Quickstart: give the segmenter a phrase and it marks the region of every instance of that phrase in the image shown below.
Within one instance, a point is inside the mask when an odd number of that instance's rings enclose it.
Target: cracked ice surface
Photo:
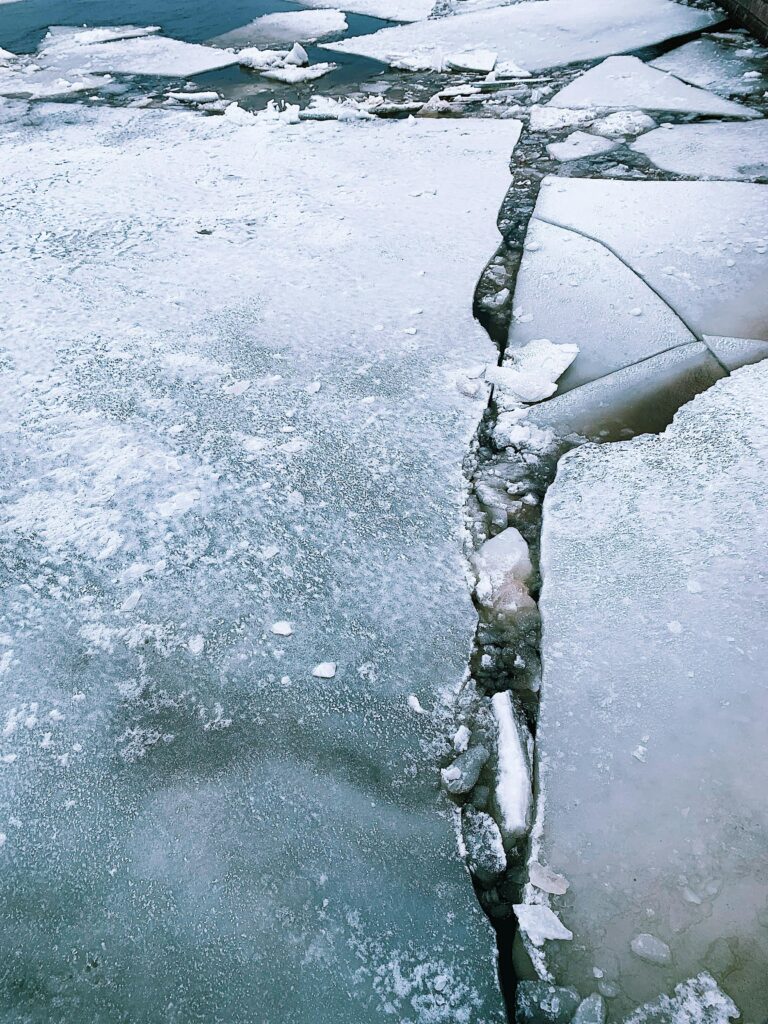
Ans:
[[[721,15],[690,8],[664,0],[584,0],[578,4],[570,0],[541,0],[420,22],[326,45],[329,49],[358,54],[387,62],[404,63],[413,68],[440,67],[445,56],[464,49],[481,48],[496,51],[499,61],[512,61],[531,71],[602,57],[625,50],[632,50],[707,27],[721,20]]]
[[[741,40],[741,48],[707,37],[702,37],[673,50],[659,58],[650,62],[650,66],[672,74],[688,83],[726,95],[749,95],[766,87],[761,75],[755,80],[749,75],[760,69],[759,59],[766,55],[766,51],[758,47],[748,48]]]
[[[747,1022],[761,1020],[768,1002],[768,817],[765,800],[768,778],[763,729],[768,707],[764,668],[768,515],[768,362],[740,369],[683,408],[665,433],[614,445],[586,445],[565,456],[545,502],[542,548],[543,673],[537,751],[541,784],[538,859],[570,880],[567,894],[547,898],[575,939],[547,945],[546,960],[557,984],[575,986],[583,995],[598,986],[609,999],[609,1020],[617,1021],[640,1004],[648,1004],[631,1022],[726,1022],[735,1001]]]
[[[21,1020],[48,1021],[51,998],[71,1020],[258,1020],[305,1024],[317,1013],[340,1024],[379,1020],[487,1024],[505,1019],[495,981],[493,937],[456,853],[453,820],[437,789],[441,694],[461,680],[475,623],[457,537],[463,498],[462,460],[484,407],[453,386],[460,367],[492,361],[494,349],[470,313],[476,276],[498,239],[494,223],[519,125],[470,120],[276,126],[161,112],[46,106],[31,125],[18,118],[2,149],[2,371],[5,503],[0,527],[6,575],[2,632],[2,829],[3,1000]]]
[[[768,119],[747,123],[717,123],[681,125],[649,132],[636,141],[631,148],[646,155],[657,166],[675,173],[703,178],[745,180],[768,177]]]

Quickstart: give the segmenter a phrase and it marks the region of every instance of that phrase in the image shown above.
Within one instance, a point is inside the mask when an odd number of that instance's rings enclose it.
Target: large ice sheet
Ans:
[[[613,56],[581,75],[559,92],[549,101],[549,105],[571,109],[623,110],[634,109],[685,112],[758,119],[760,113],[742,105],[725,99],[705,90],[694,87],[631,56]]]
[[[768,758],[763,736],[768,704],[764,667],[768,555],[768,362],[737,371],[681,410],[666,433],[615,445],[585,446],[565,456],[544,506],[542,553],[543,673],[537,747],[540,786],[538,860],[569,878],[568,894],[548,898],[575,939],[565,948],[550,942],[545,958],[557,984],[573,984],[583,995],[599,986],[609,999],[611,1021],[706,971],[742,1011],[744,1021],[760,1021],[768,1004],[768,808]],[[635,1021],[679,1020],[649,1009]]]
[[[531,71],[600,57],[657,43],[717,23],[721,16],[711,12],[693,9],[665,0],[584,0],[576,4],[571,0],[539,0],[479,12],[431,20],[411,25],[382,30],[376,33],[326,45],[331,49],[359,54],[386,62],[405,62],[426,68],[441,66],[446,55],[465,49],[480,48],[494,50],[501,61],[510,60]]]
[[[36,60],[43,68],[68,76],[110,72],[153,76],[188,77],[237,63],[236,55],[220,49],[186,42],[157,35],[155,28],[145,29],[72,29],[57,27],[44,38]]]
[[[647,133],[635,142],[632,148],[644,154],[656,165],[674,173],[707,179],[753,180],[757,178],[768,178],[768,119],[747,123],[719,123],[680,125]]]
[[[648,283],[699,336],[706,334],[768,340],[768,211],[764,186],[735,182],[629,182],[550,178],[544,181],[536,209],[537,217],[584,234],[606,245]]]
[[[752,77],[760,68],[759,58],[764,56],[766,52],[754,47],[746,47],[744,39],[740,48],[710,37],[702,37],[673,50],[650,62],[651,66],[672,74],[688,83],[726,95],[748,95],[766,88],[761,77]]]
[[[695,337],[674,312],[628,267],[602,244],[575,232],[546,223],[534,216],[527,235],[523,259],[516,283],[513,317],[509,333],[508,355],[511,359],[518,349],[537,338],[546,338],[555,343],[575,343],[579,348],[578,357],[559,380],[558,389],[561,393],[670,348],[695,341]]]
[[[456,390],[458,371],[493,360],[494,349],[471,315],[476,277],[498,240],[495,222],[519,125],[470,120],[299,125],[145,111],[47,106],[5,139],[0,155],[4,218],[2,249],[3,498],[2,749],[2,999],[9,1020],[66,1020],[282,1022],[352,1024],[392,1019],[430,1024],[500,1024],[504,1017],[494,972],[494,940],[456,851],[453,815],[438,787],[445,693],[461,682],[476,621],[460,552],[464,457],[485,404]]]

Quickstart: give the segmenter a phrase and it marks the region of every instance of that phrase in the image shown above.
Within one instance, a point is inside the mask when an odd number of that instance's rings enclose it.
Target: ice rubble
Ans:
[[[745,46],[743,40],[741,48],[705,36],[683,45],[650,62],[650,66],[669,73],[693,85],[727,95],[749,95],[766,87],[766,83],[760,78],[744,77],[759,68],[758,58],[766,56],[766,51],[758,47],[752,48]]]
[[[764,288],[768,266],[768,207],[763,186],[738,182],[631,182],[549,178],[544,180],[535,211],[536,217],[594,239],[607,247],[644,280],[698,336],[705,334],[768,340],[768,289]]]
[[[215,46],[226,47],[291,44],[297,42],[312,42],[345,32],[348,26],[344,12],[334,9],[320,9],[318,10],[294,11],[266,14],[239,28],[217,37],[211,41]]]
[[[51,989],[62,1012],[84,1019],[225,1019],[306,1024],[320,1004],[329,1021],[357,1024],[387,1015],[424,1024],[502,1024],[504,1014],[494,975],[494,941],[455,849],[453,816],[438,792],[438,759],[451,750],[448,691],[461,683],[475,620],[458,539],[464,495],[462,462],[484,406],[454,388],[461,368],[493,360],[492,345],[470,314],[477,274],[498,239],[494,218],[508,182],[508,160],[520,126],[511,121],[286,124],[246,115],[245,123],[165,111],[44,106],[29,127],[19,120],[0,151],[4,219],[2,331],[4,502],[0,532],[9,570],[3,597],[2,786],[5,796],[2,884],[4,1004],[29,1017],[47,1013]],[[291,637],[270,631],[290,621]]]
[[[41,43],[36,60],[45,69],[64,76],[110,73],[176,77],[189,77],[237,63],[236,55],[217,48],[184,42],[158,35],[156,27],[128,27],[89,29],[53,27]]]
[[[556,94],[549,102],[550,106],[574,109],[587,108],[599,110],[639,109],[684,112],[747,118],[759,118],[759,113],[746,106],[725,99],[715,94],[683,82],[673,76],[648,65],[634,56],[611,56],[597,66],[585,72]]]
[[[643,136],[632,145],[633,149],[644,154],[656,165],[674,173],[708,179],[753,180],[757,178],[768,178],[768,119],[747,123],[718,123],[679,125],[665,129],[658,129]]]
[[[567,893],[548,900],[575,937],[566,954],[553,942],[546,947],[546,963],[557,985],[573,985],[584,995],[600,984],[616,1021],[643,1002],[649,1004],[628,1018],[634,1022],[719,1022],[736,1015],[727,993],[748,1020],[759,1020],[768,1002],[768,983],[763,966],[768,960],[768,821],[764,796],[768,783],[762,731],[768,706],[762,671],[766,604],[764,581],[768,556],[768,361],[739,370],[681,409],[667,432],[616,445],[584,446],[565,456],[545,500],[542,544],[543,673],[537,743],[540,788],[538,856],[570,879]],[[713,977],[689,982],[704,966]]]
[[[412,69],[441,68],[445,55],[466,49],[493,49],[501,61],[512,61],[530,71],[596,58],[653,44],[709,26],[721,20],[721,15],[678,5],[667,0],[590,0],[576,4],[569,0],[532,0],[524,3],[392,28],[326,45],[329,49],[358,54]]]

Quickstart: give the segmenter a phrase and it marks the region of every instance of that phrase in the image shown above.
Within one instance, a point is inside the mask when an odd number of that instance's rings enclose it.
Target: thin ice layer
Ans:
[[[739,370],[684,407],[664,434],[611,445],[585,446],[566,455],[545,501],[542,552],[543,673],[537,749],[541,796],[541,857],[571,881],[567,894],[549,900],[575,938],[567,951],[551,943],[546,958],[556,981],[589,992],[597,983],[616,992],[610,1002],[611,1021],[706,970],[749,1020],[759,1020],[768,1002],[768,930],[768,810],[768,758],[763,738],[768,702],[765,678],[768,548],[768,362]],[[667,1022],[668,1017],[651,1014],[639,1019]]]
[[[763,186],[736,182],[628,182],[550,178],[543,182],[536,209],[537,216],[563,227],[571,228],[606,245],[648,283],[696,333],[768,340],[768,208]]]
[[[552,106],[574,109],[591,108],[602,110],[638,109],[695,113],[757,119],[760,115],[757,111],[725,99],[705,90],[694,87],[631,56],[612,56],[597,66],[585,72],[556,94],[548,103]]]
[[[486,121],[283,125],[155,111],[62,106],[39,109],[33,127],[18,123],[0,151],[4,223],[2,268],[3,504],[0,532],[6,568],[1,638],[2,822],[3,1003],[18,1020],[49,1021],[52,990],[61,1014],[72,1020],[213,1021],[307,1023],[318,1010],[338,1024],[361,1024],[391,1014],[423,1024],[500,1024],[504,1017],[494,975],[494,941],[456,850],[452,814],[439,792],[436,752],[451,723],[441,720],[442,695],[461,681],[476,621],[460,552],[464,457],[485,405],[455,388],[460,369],[492,360],[493,346],[471,315],[476,277],[498,240],[494,217],[509,181],[508,162],[520,126]]]
[[[539,0],[468,14],[425,21],[327,45],[331,49],[363,55],[386,62],[407,62],[426,68],[440,66],[445,55],[468,48],[492,49],[501,61],[509,60],[531,71],[601,57],[654,44],[717,23],[722,17],[712,12],[697,10],[664,0],[584,0],[577,4],[570,0]]]
[[[768,119],[747,123],[717,123],[680,125],[647,133],[633,144],[633,149],[644,154],[657,166],[678,174],[707,179],[751,180],[768,178]]]

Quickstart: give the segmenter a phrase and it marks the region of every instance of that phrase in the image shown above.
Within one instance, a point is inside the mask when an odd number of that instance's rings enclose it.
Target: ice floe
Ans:
[[[0,541],[8,558],[2,605],[14,652],[3,680],[1,717],[39,703],[38,724],[20,725],[3,748],[2,788],[24,827],[6,826],[0,906],[19,923],[3,940],[15,1015],[46,1016],[49,992],[27,983],[29,962],[44,963],[62,1013],[82,1019],[197,1017],[251,1024],[255,1005],[265,1021],[312,1019],[318,1005],[335,1024],[406,1018],[422,1024],[505,1020],[495,976],[495,941],[456,849],[452,819],[436,790],[453,690],[461,684],[476,619],[458,546],[466,487],[461,466],[484,406],[461,395],[452,383],[462,366],[492,362],[495,348],[471,315],[476,277],[500,238],[495,223],[520,125],[484,120],[289,124],[276,118],[196,117],[182,111],[43,105],[32,123],[18,121],[0,149],[3,221],[2,290],[3,449],[10,459],[4,478]],[[97,933],[100,976],[122,978],[115,986],[71,965],[91,958]],[[55,892],[55,912],[39,914],[40,900]],[[277,621],[291,623],[291,637],[270,630]]]
[[[347,19],[341,11],[334,9],[319,9],[318,10],[290,11],[262,15],[244,26],[217,37],[210,41],[218,47],[233,47],[281,44],[292,44],[296,42],[312,42],[345,32],[347,28]]]
[[[575,131],[560,142],[552,143],[547,146],[547,152],[555,159],[562,162],[596,155],[610,151],[618,146],[619,142],[611,139],[599,137],[582,131]]]
[[[549,102],[550,106],[573,109],[588,108],[599,110],[637,109],[684,112],[757,119],[759,113],[749,108],[683,82],[673,76],[648,65],[634,56],[612,56],[580,76],[554,96]]]
[[[343,9],[347,12],[400,22],[414,22],[428,18],[432,12],[435,5],[435,0],[344,0]],[[329,8],[335,6],[326,0],[299,0],[302,6],[317,9]]]
[[[545,500],[542,545],[543,670],[537,751],[541,796],[540,855],[565,872],[571,884],[565,897],[549,896],[554,909],[561,907],[576,940],[566,953],[551,943],[544,954],[554,982],[587,993],[596,987],[595,974],[611,987],[613,1016],[635,1022],[723,1021],[740,1009],[745,1020],[758,1020],[766,1005],[768,867],[765,801],[768,765],[760,739],[768,705],[763,683],[766,549],[768,530],[768,361],[742,368],[682,408],[666,432],[617,445],[586,445],[565,456]],[[689,982],[705,965],[713,977]],[[745,770],[743,750],[755,751]],[[641,761],[632,755],[640,744],[645,752]]]
[[[721,19],[718,14],[679,5],[668,0],[590,0],[578,4],[568,0],[532,0],[528,2],[478,12],[428,20],[326,45],[331,49],[366,56],[400,67],[419,69],[442,68],[446,55],[469,49],[492,49],[500,61],[512,61],[530,71],[607,56],[618,51],[636,49],[712,25]]]
[[[750,49],[739,47],[708,37],[702,37],[673,50],[650,62],[650,66],[669,73],[693,85],[727,95],[742,95],[747,96],[768,86],[760,74],[760,59],[768,55],[768,51],[758,47]],[[755,71],[759,72],[756,78],[748,77]]]
[[[745,123],[714,123],[672,126],[666,129],[658,129],[643,136],[632,145],[633,149],[644,154],[657,166],[678,174],[707,179],[754,180],[759,178],[768,179],[768,119]]]

